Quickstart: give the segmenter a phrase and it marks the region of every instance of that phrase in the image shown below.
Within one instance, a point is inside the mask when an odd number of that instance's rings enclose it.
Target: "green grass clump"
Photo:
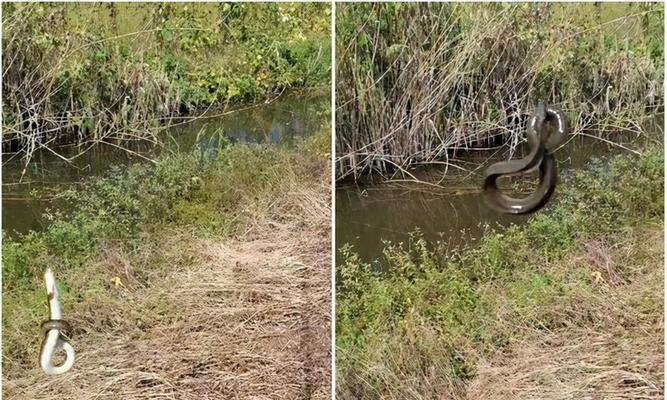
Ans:
[[[314,152],[257,145],[224,145],[214,154],[197,150],[190,153],[165,155],[158,158],[154,164],[135,164],[124,170],[115,167],[104,177],[84,181],[77,189],[68,191],[66,197],[72,205],[70,214],[59,216],[44,232],[34,232],[15,238],[4,237],[2,257],[3,273],[3,362],[6,368],[15,363],[30,363],[37,359],[40,338],[39,325],[47,318],[48,310],[43,284],[43,272],[51,267],[61,283],[62,302],[64,315],[89,315],[90,320],[73,321],[78,330],[94,330],[106,325],[115,327],[127,325],[127,329],[146,329],[158,320],[171,317],[160,311],[170,307],[158,298],[146,300],[140,307],[151,307],[150,311],[133,310],[125,304],[118,288],[110,280],[119,276],[128,288],[158,285],[168,279],[170,272],[191,266],[193,251],[190,247],[203,238],[227,238],[240,232],[257,218],[271,213],[275,200],[304,182],[312,180],[315,173],[325,174],[329,161],[328,155]],[[329,132],[323,129],[305,142],[303,149],[322,149],[312,143],[324,143],[323,137],[330,138]]]
[[[223,107],[233,103],[250,102],[274,96],[288,89],[328,87],[331,73],[330,5],[322,3],[261,3],[178,4],[174,3],[134,4],[95,4],[15,3],[3,8],[3,128],[5,144],[29,158],[37,141],[44,145],[115,139],[115,144],[124,144],[126,140],[146,139],[155,142],[164,139],[157,133],[174,117],[213,107]]]
[[[661,281],[651,277],[658,272],[649,255],[655,253],[653,242],[641,238],[651,232],[661,232],[663,215],[663,149],[653,148],[638,157],[618,156],[609,161],[594,160],[589,168],[561,184],[552,210],[533,217],[524,227],[512,226],[502,231],[488,231],[477,246],[449,252],[445,247],[431,247],[418,233],[404,246],[388,245],[384,251],[382,273],[362,261],[351,247],[343,247],[338,263],[336,332],[338,393],[341,398],[429,398],[446,394],[453,398],[463,397],[465,384],[476,375],[475,359],[502,352],[511,344],[526,340],[532,333],[604,327],[612,320],[627,318],[628,308],[617,309],[617,302],[605,303],[601,284],[622,287],[622,282],[645,280],[661,287]],[[642,314],[635,324],[646,321],[659,321],[662,310],[660,288],[655,288],[655,299],[629,291],[622,296]],[[596,264],[585,257],[605,257],[614,257],[614,269],[592,269]],[[600,256],[592,246],[605,246]]]

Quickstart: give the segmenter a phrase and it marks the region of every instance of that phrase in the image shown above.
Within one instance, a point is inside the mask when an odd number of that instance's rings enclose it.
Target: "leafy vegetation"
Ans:
[[[243,101],[255,101],[291,88],[328,86],[331,67],[330,46],[330,5],[323,3],[222,3],[213,4],[165,3],[140,4],[14,3],[3,6],[3,151],[22,152],[28,158],[37,147],[92,140],[136,141],[140,139],[158,141],[160,128],[176,116]]]
[[[405,398],[417,399],[438,398],[491,398],[514,399],[531,393],[541,398],[562,398],[563,393],[599,393],[603,391],[591,383],[625,362],[637,376],[637,386],[649,399],[660,397],[661,361],[641,358],[646,364],[636,365],[637,353],[650,354],[662,337],[662,243],[664,191],[664,156],[661,148],[653,147],[638,157],[618,156],[610,160],[593,160],[588,168],[561,184],[553,208],[532,218],[524,227],[512,226],[503,231],[488,231],[477,246],[451,251],[447,245],[429,245],[418,233],[405,245],[389,244],[384,251],[381,272],[362,261],[350,246],[343,248],[343,257],[338,260],[336,337],[337,353],[337,397],[342,399]],[[554,351],[548,358],[561,357],[563,348],[613,331],[613,338],[629,342],[633,350],[625,354],[617,342],[596,355],[597,370],[576,369],[573,375],[555,365],[557,382],[570,382],[565,386],[550,386],[547,367],[530,365],[546,351]],[[604,387],[605,393],[619,393],[617,398],[632,398],[631,388],[623,388],[615,381]],[[595,349],[576,353],[575,366],[591,358]],[[531,344],[546,336],[534,354],[522,355]],[[507,382],[529,380],[524,393]],[[529,357],[520,363],[513,358],[521,356]],[[498,376],[497,381],[488,380],[488,376]],[[574,340],[572,335],[585,335]]]
[[[215,154],[208,149],[162,156],[153,164],[136,164],[123,169],[115,168],[102,178],[85,180],[82,186],[67,191],[66,196],[74,211],[66,215],[59,213],[53,216],[54,221],[44,232],[33,232],[17,238],[4,237],[2,257],[3,271],[3,362],[7,371],[16,371],[13,367],[32,365],[39,350],[39,325],[47,316],[47,305],[44,300],[43,271],[49,266],[66,286],[62,287],[64,314],[82,314],[91,307],[127,309],[116,295],[111,279],[119,275],[127,282],[126,274],[131,273],[132,278],[129,283],[139,287],[167,279],[170,273],[189,264],[193,245],[203,238],[228,238],[240,233],[263,215],[270,214],[277,220],[286,218],[277,199],[306,182],[317,181],[328,174],[330,159],[330,127],[326,127],[302,142],[296,150],[256,145],[232,145],[221,143]],[[155,310],[132,310],[143,330],[169,316],[163,313],[156,316]],[[80,329],[98,329],[103,322],[90,315],[91,321],[74,321]],[[170,307],[155,298],[148,306],[163,309]],[[106,258],[120,264],[109,266],[100,261]],[[120,255],[127,260],[124,264],[114,260]],[[25,332],[34,333],[27,340]]]
[[[662,109],[664,4],[613,3],[585,4],[528,3],[524,4],[400,3],[350,3],[337,6],[336,35],[337,57],[336,172],[338,179],[374,172],[378,173],[445,159],[452,148],[486,147],[517,143],[527,115],[540,99],[558,104],[566,111],[573,131],[596,128],[612,132],[624,127],[641,130],[637,121]]]

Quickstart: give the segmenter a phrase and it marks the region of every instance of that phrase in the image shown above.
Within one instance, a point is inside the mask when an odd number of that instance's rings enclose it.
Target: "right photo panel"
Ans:
[[[336,3],[335,198],[335,301],[336,399],[381,399],[524,400],[533,399],[663,399],[664,374],[664,261],[664,3],[391,3]]]

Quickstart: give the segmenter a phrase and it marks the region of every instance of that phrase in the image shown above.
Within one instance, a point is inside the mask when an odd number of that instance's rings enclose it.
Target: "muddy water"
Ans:
[[[336,246],[339,250],[344,244],[350,244],[364,261],[379,265],[384,240],[388,240],[394,243],[407,242],[411,232],[419,231],[430,242],[440,241],[451,247],[475,243],[487,227],[501,227],[525,223],[531,217],[499,214],[488,208],[479,190],[482,182],[481,176],[487,163],[507,158],[508,154],[481,152],[473,154],[459,154],[452,162],[467,171],[449,167],[446,175],[443,168],[430,167],[414,173],[418,179],[427,182],[438,182],[444,189],[425,184],[391,183],[352,185],[339,185],[336,191]],[[627,151],[617,145],[613,145],[601,140],[584,136],[579,136],[572,139],[556,153],[561,178],[585,167],[592,158],[601,158]],[[614,136],[614,141],[630,149],[640,148],[645,142],[645,137],[641,140],[633,134],[621,133]],[[662,118],[658,126],[654,126],[655,134],[648,135],[655,140],[662,140]]]
[[[319,130],[329,120],[330,97],[326,95],[292,96],[282,97],[272,103],[242,108],[235,112],[216,117],[216,112],[209,113],[208,117],[168,129],[168,143],[161,148],[145,143],[130,147],[137,155],[109,145],[99,145],[84,153],[70,164],[49,152],[40,152],[27,166],[20,160],[12,160],[10,155],[3,155],[2,180],[2,231],[11,236],[32,230],[39,231],[48,226],[48,219],[43,214],[67,207],[64,202],[57,200],[57,195],[66,188],[75,186],[84,178],[101,175],[113,166],[120,167],[145,160],[141,157],[155,157],[161,152],[191,151],[195,147],[213,150],[217,147],[220,133],[231,143],[252,143],[291,147]],[[39,200],[30,192],[35,189],[52,194],[54,198],[47,200]],[[79,153],[79,148],[60,148],[60,153],[67,157]]]

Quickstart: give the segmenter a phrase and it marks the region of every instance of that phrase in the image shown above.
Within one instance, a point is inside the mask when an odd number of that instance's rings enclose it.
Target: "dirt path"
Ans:
[[[329,292],[320,290],[329,280],[330,255],[317,255],[318,251],[310,240],[274,230],[274,234],[246,242],[235,242],[224,244],[212,244],[205,249],[206,267],[189,277],[177,290],[179,297],[186,300],[181,307],[191,310],[186,324],[192,327],[210,326],[211,314],[215,315],[214,327],[193,332],[205,343],[219,342],[219,349],[209,349],[205,370],[215,370],[215,375],[221,378],[211,390],[235,398],[241,393],[253,398],[317,399],[329,397],[330,343],[330,311]],[[185,384],[195,392],[211,379],[203,374],[192,378]]]
[[[4,379],[5,395],[12,399],[329,399],[331,386],[330,329],[330,231],[328,199],[307,196],[301,207],[309,211],[292,210],[294,218],[287,217],[278,222],[269,219],[255,224],[243,237],[222,242],[202,241],[194,246],[192,268],[178,268],[164,284],[128,291],[121,302],[127,308],[118,318],[130,319],[137,313],[153,313],[157,322],[149,328],[120,329],[121,324],[110,324],[107,330],[99,324],[109,310],[91,310],[88,316],[71,316],[78,319],[96,319],[94,331],[78,334],[74,341],[78,357],[74,367],[68,374],[52,377],[45,376],[38,367]]]

